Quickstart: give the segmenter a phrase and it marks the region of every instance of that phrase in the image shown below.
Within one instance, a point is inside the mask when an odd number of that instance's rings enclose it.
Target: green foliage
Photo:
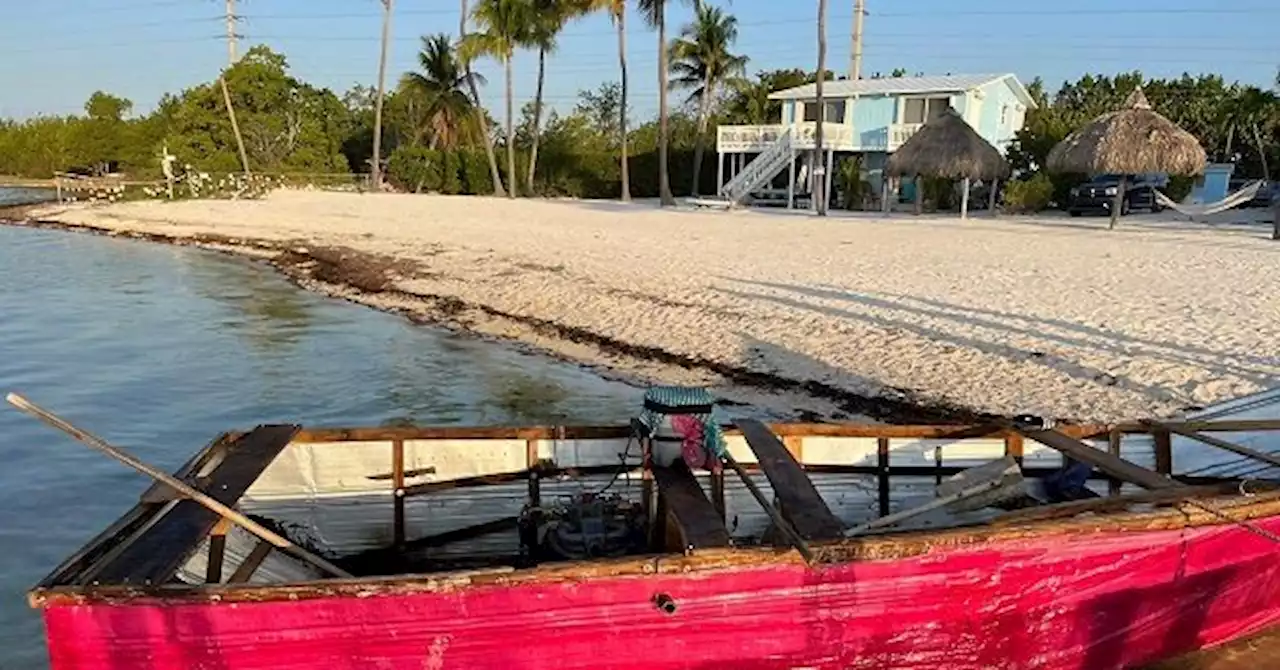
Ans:
[[[1046,209],[1054,197],[1054,183],[1046,174],[1038,174],[1028,180],[1015,180],[1006,184],[1003,191],[1004,208],[1014,213],[1032,213]]]
[[[1188,176],[1177,176],[1171,176],[1167,185],[1161,191],[1174,202],[1181,202],[1189,196],[1195,186],[1196,178]]]
[[[490,170],[487,155],[483,149],[469,149],[458,152],[461,179],[460,192],[466,194],[488,195],[493,193],[494,189],[492,174]]]
[[[847,210],[853,210],[860,209],[864,201],[871,190],[871,184],[862,179],[862,164],[861,157],[856,154],[840,162],[837,174],[837,189],[840,194],[843,208]]]
[[[817,78],[816,72],[809,73],[799,69],[789,69],[759,72],[754,80],[735,79],[730,82],[731,94],[723,107],[724,122],[731,124],[760,125],[780,122],[782,109],[782,101],[768,99],[771,93],[815,82]]]
[[[398,147],[388,158],[387,177],[392,185],[401,190],[415,193],[438,192],[442,189],[443,179],[442,169],[443,161],[442,152],[422,147]]]
[[[440,162],[441,179],[440,184],[440,193],[452,195],[462,193],[461,159],[456,151],[445,151],[441,157]]]
[[[1138,71],[1112,77],[1087,75],[1075,82],[1067,82],[1052,96],[1047,94],[1040,79],[1027,87],[1040,106],[1028,113],[1025,126],[1018,134],[1009,151],[1009,159],[1016,170],[1025,173],[1043,169],[1049,152],[1055,144],[1096,117],[1118,108],[1133,89],[1141,85],[1153,107],[1199,139],[1212,162],[1236,162],[1236,175],[1247,177],[1265,177],[1280,160],[1280,100],[1274,92],[1236,83],[1228,83],[1219,75],[1183,76],[1171,79],[1147,79]],[[1084,175],[1055,176],[1055,200],[1061,202],[1070,186],[1077,184]]]
[[[956,186],[956,182],[948,178],[936,177],[921,177],[921,183],[923,187],[924,205],[928,210],[933,211],[958,209],[959,202]]]

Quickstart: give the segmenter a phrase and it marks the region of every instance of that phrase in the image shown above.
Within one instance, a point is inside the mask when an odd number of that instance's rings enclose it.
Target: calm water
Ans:
[[[0,206],[5,206],[34,203],[53,199],[55,194],[51,191],[46,189],[15,188],[7,187],[0,187]]]
[[[13,390],[170,471],[219,432],[266,422],[293,421],[307,425],[368,425],[409,420],[424,424],[502,424],[548,422],[622,422],[634,413],[642,392],[554,361],[408,324],[402,319],[302,292],[264,267],[212,253],[67,233],[0,227],[0,394]],[[3,404],[0,413],[0,670],[44,668],[43,631],[37,614],[27,609],[24,590],[135,502],[148,483],[142,477]]]

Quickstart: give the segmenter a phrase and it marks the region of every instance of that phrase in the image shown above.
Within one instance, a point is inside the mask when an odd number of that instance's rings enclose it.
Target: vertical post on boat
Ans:
[[[796,184],[795,149],[789,149],[789,177],[788,186],[787,207],[788,211],[794,209],[794,197]]]
[[[404,440],[397,439],[392,442],[392,470],[393,492],[393,541],[396,548],[401,550],[406,542],[405,495],[404,487],[405,483]]]
[[[965,177],[962,182],[961,218],[963,220],[967,219],[968,209],[970,194],[970,188],[971,182],[969,177]]]
[[[59,174],[55,172],[53,179],[55,185],[57,202],[60,204],[63,202],[62,183]]]
[[[1159,473],[1165,475],[1171,475],[1173,467],[1172,461],[1171,440],[1171,434],[1169,430],[1158,428],[1153,431],[1155,464],[1155,470]]]
[[[227,534],[231,528],[231,523],[224,518],[220,520],[211,532],[206,570],[206,583],[213,584],[221,583],[222,578]]]
[[[1022,435],[1015,432],[1011,432],[1005,436],[1005,451],[1007,455],[1013,458],[1019,467],[1022,467],[1024,459],[1025,444]]]
[[[877,441],[877,468],[878,490],[878,510],[880,518],[886,516],[890,513],[890,440],[886,437],[880,437]]]
[[[711,494],[713,506],[723,521],[726,517],[726,503],[724,473],[722,469],[718,472],[710,472],[710,479]]]
[[[1109,450],[1110,454],[1117,457],[1121,457],[1122,434],[1119,430],[1113,429],[1108,434]],[[1122,483],[1118,478],[1109,477],[1109,495],[1113,497],[1121,494]]]

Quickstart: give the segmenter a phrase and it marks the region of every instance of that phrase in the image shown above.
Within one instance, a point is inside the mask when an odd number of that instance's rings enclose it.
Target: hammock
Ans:
[[[1217,202],[1200,205],[1185,205],[1174,202],[1159,190],[1155,190],[1155,197],[1162,206],[1177,211],[1190,217],[1205,216],[1229,210],[1247,202],[1255,196],[1264,184],[1261,179],[1250,183],[1234,193]]]

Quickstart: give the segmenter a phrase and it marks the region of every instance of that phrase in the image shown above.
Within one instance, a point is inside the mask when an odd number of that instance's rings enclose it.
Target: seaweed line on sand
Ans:
[[[633,344],[586,329],[528,315],[517,314],[450,296],[406,291],[396,287],[397,281],[417,275],[423,270],[417,262],[336,246],[319,245],[304,241],[268,241],[212,234],[176,235],[116,230],[29,217],[30,207],[0,208],[0,225],[59,230],[201,248],[267,262],[301,288],[406,317],[416,323],[441,326],[490,339],[513,340],[484,335],[468,322],[468,315],[525,327],[541,336],[595,348],[609,355],[716,375],[736,386],[774,393],[792,393],[825,401],[839,408],[840,412],[893,423],[957,424],[990,422],[998,417],[942,403],[916,401],[908,390],[884,389],[890,397],[868,397],[823,382],[788,378],[706,358],[675,353],[656,347]],[[518,345],[601,373],[599,369],[556,352],[515,340]],[[812,411],[799,411],[799,418],[809,421],[828,419]],[[390,298],[404,306],[390,306],[378,298]]]

